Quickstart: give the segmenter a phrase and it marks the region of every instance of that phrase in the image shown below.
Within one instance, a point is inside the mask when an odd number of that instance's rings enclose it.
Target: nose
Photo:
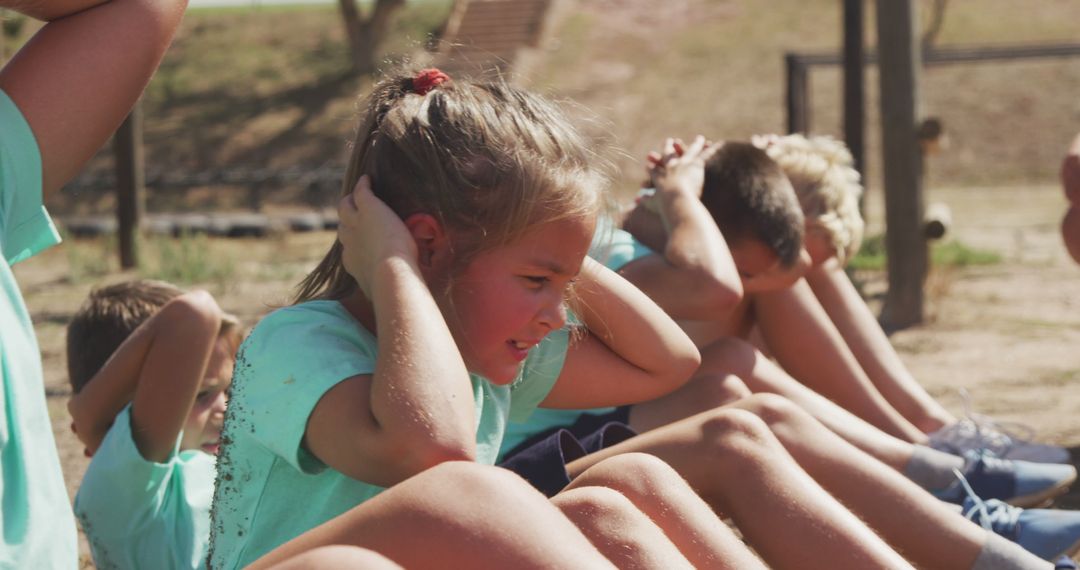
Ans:
[[[218,416],[223,416],[226,408],[227,402],[227,397],[224,391],[217,395],[211,406],[211,413]]]
[[[539,315],[541,323],[548,327],[552,331],[563,328],[567,322],[567,311],[565,305],[561,296],[555,302],[545,304]]]

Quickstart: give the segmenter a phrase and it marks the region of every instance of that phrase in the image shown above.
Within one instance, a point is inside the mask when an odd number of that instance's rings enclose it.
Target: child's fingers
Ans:
[[[655,165],[661,162],[661,154],[655,151],[650,151],[647,155],[647,162],[652,165]]]
[[[694,139],[689,147],[685,150],[684,155],[692,158],[699,155],[705,145],[705,138],[701,135],[697,135]]]
[[[685,145],[681,139],[676,138],[674,141],[674,149],[677,157],[682,157],[685,152]]]
[[[700,153],[699,158],[704,162],[706,162],[721,149],[724,143],[722,141],[717,143],[709,142],[707,143]]]
[[[669,137],[665,141],[663,149],[663,159],[669,159],[673,157],[677,156],[675,144],[675,140]]]

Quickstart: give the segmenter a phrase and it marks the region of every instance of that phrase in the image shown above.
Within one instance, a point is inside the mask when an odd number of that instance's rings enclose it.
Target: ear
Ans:
[[[425,272],[440,271],[448,266],[451,256],[449,240],[445,227],[433,216],[427,213],[415,213],[405,218],[404,223],[417,245],[419,266]]]

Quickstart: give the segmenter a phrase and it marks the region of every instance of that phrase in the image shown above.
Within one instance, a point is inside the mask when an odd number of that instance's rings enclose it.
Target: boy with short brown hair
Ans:
[[[92,291],[68,327],[68,369],[75,394],[69,403],[74,429],[92,458],[75,501],[75,511],[90,542],[95,561],[100,567],[121,568],[151,567],[166,563],[171,567],[203,567],[209,535],[209,512],[216,473],[215,465],[228,389],[241,332],[238,321],[220,309],[210,294],[204,291],[185,292],[167,283],[141,280],[124,282]]]

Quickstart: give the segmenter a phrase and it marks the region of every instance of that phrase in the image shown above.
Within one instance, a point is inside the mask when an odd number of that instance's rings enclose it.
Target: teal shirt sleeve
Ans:
[[[603,242],[594,243],[593,248],[589,254],[610,269],[617,271],[630,262],[644,256],[655,253],[649,248],[640,242],[627,232],[620,229],[614,229]]]
[[[90,544],[95,563],[101,568],[200,568],[205,557],[209,536],[209,514],[215,474],[213,457],[200,451],[179,451],[180,436],[168,459],[162,463],[145,460],[137,449],[132,435],[129,405],[117,417],[87,469],[75,501],[75,510]]]
[[[60,238],[42,203],[42,166],[39,147],[30,127],[17,107],[7,94],[0,90],[0,127],[4,132],[0,139],[0,230],[0,248],[9,265],[22,261],[59,242]]]
[[[564,327],[551,333],[532,350],[523,365],[521,374],[511,387],[511,402],[509,420],[513,422],[524,422],[547,396],[555,384],[563,368],[568,348],[570,336],[570,327]]]
[[[377,343],[373,335],[365,329],[336,301],[314,301],[278,310],[262,320],[244,343],[237,357],[230,414],[244,418],[253,440],[300,471],[316,474],[327,467],[302,448],[302,441],[311,412],[325,393],[340,382],[354,376],[374,373]]]

